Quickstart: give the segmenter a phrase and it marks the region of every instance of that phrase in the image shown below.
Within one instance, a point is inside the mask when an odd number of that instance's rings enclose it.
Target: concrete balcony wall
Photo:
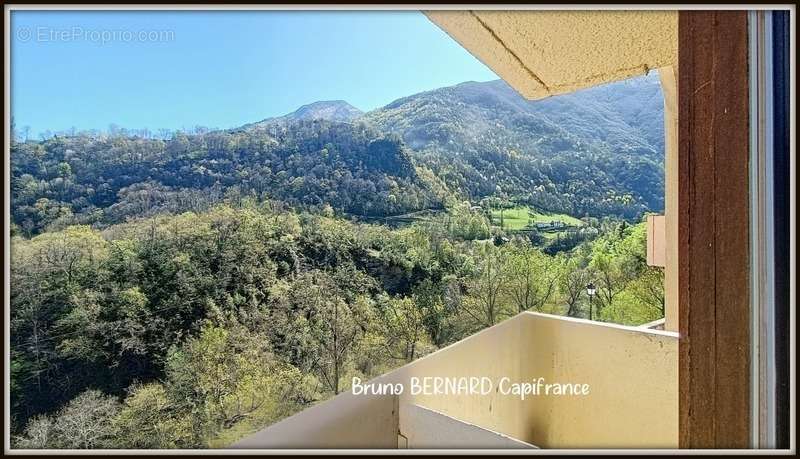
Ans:
[[[401,403],[413,403],[544,448],[615,447],[678,447],[677,335],[673,333],[607,324],[535,313],[524,313],[396,371],[391,376],[407,381],[413,376],[487,376],[496,381],[505,376],[514,381],[529,381],[542,377],[547,382],[589,383],[591,387],[589,396],[532,396],[522,402],[518,398],[496,392],[487,396],[400,395]]]
[[[426,408],[469,424],[543,448],[613,447],[674,448],[678,443],[678,383],[677,333],[606,324],[535,313],[523,313],[421,359],[373,380],[374,383],[403,383],[405,392],[398,396],[368,396],[345,393],[273,425],[233,445],[238,448],[396,448],[409,422],[399,423],[404,407],[415,406]],[[411,395],[411,377],[436,377],[486,376],[495,382],[493,392],[487,395]],[[496,384],[504,376],[515,382],[533,382],[541,376],[548,383],[585,383],[591,386],[587,396],[529,396],[523,401],[514,396],[500,394]]]
[[[554,381],[585,381],[591,383],[591,395],[582,398],[572,397],[544,397],[545,406],[532,410],[536,428],[529,429],[529,441],[542,447],[557,448],[611,447],[628,448],[678,448],[678,333],[611,325],[599,325],[580,320],[566,320],[549,317],[532,318],[531,338],[534,349],[543,349],[541,359],[551,364]]]
[[[462,449],[466,448],[475,449],[523,449],[536,448],[534,446],[475,425],[470,424],[423,407],[410,405],[400,405],[399,418],[398,448],[403,449]]]
[[[356,396],[348,392],[341,394],[291,416],[237,442],[230,447],[238,449],[261,449],[265,448],[282,449],[392,449],[397,448],[398,414],[396,397],[388,396]]]
[[[546,357],[530,347],[530,322],[524,313],[500,323],[397,370],[388,376],[393,379],[398,378],[409,388],[411,377],[487,377],[496,383],[504,376],[514,381],[521,381],[529,378],[534,368],[547,367]],[[399,396],[401,405],[416,404],[472,424],[533,444],[527,428],[535,421],[530,403],[521,403],[517,398],[499,394],[495,391],[488,395],[461,396],[457,395],[413,395],[408,390]]]

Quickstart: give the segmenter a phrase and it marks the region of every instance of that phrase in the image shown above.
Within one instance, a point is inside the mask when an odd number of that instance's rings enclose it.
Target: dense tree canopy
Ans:
[[[581,244],[569,254],[548,255],[520,236],[465,238],[472,219],[485,218],[463,207],[453,207],[445,217],[449,226],[429,221],[395,229],[316,214],[280,210],[269,204],[220,205],[205,212],[144,218],[98,230],[76,225],[27,239],[17,235],[12,242],[12,410],[22,446],[50,439],[47,444],[92,447],[124,440],[126,445],[144,447],[204,446],[231,431],[245,433],[347,388],[352,376],[369,378],[527,309],[586,318],[585,282],[591,278],[600,286],[595,315],[603,320],[637,324],[663,316],[663,282],[660,272],[644,265],[644,225],[611,224],[600,238]],[[80,420],[101,429],[82,439],[68,433],[75,428],[74,411],[96,407],[96,418]]]
[[[201,211],[226,199],[250,198],[279,200],[290,207],[316,211],[328,207],[338,213],[363,217],[384,217],[427,209],[440,209],[453,202],[498,197],[576,216],[639,218],[644,212],[663,209],[663,143],[650,120],[661,112],[618,115],[609,109],[631,105],[602,105],[603,95],[597,101],[583,95],[580,107],[568,96],[538,103],[527,102],[503,82],[461,84],[404,98],[366,114],[352,113],[352,107],[325,107],[310,115],[304,111],[229,130],[196,129],[192,134],[181,132],[158,136],[115,129],[106,134],[73,132],[12,143],[12,217],[16,230],[28,235],[72,224],[111,224],[164,212]],[[627,92],[631,98],[652,99],[658,84],[647,80]],[[333,116],[342,111],[349,116]]]
[[[230,130],[166,133],[156,138],[145,132],[74,133],[11,143],[11,402],[13,445],[22,448],[186,448],[221,446],[347,389],[354,375],[367,380],[526,310],[586,318],[591,314],[585,286],[592,281],[598,290],[591,312],[595,320],[638,325],[664,316],[663,271],[646,265],[644,213],[663,208],[663,170],[655,137],[638,131],[639,116],[629,113],[615,117],[595,106],[589,118],[569,117],[562,103],[541,111],[496,83],[461,85],[406,98],[365,115],[341,103],[307,106],[299,113]],[[569,231],[510,230],[503,222],[504,210],[513,205],[564,213],[575,222]],[[602,133],[586,127],[586,118],[604,124]],[[491,214],[500,208],[500,223]]]

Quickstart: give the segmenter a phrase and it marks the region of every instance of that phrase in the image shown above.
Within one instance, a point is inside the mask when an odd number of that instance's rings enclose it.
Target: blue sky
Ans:
[[[319,100],[343,99],[366,111],[413,93],[468,81],[488,81],[498,77],[417,11],[380,12],[313,11],[301,12],[254,11],[160,12],[47,12],[17,11],[12,13],[11,79],[12,113],[17,129],[30,125],[32,137],[46,130],[105,129],[112,123],[126,128],[177,129],[200,125],[224,129],[292,111],[301,105]]]

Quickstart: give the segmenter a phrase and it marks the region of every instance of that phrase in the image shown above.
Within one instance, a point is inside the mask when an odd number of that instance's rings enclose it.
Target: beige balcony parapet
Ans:
[[[529,396],[523,401],[516,397],[495,392],[485,395],[412,395],[407,391],[400,395],[354,395],[350,392],[341,394],[279,422],[236,443],[233,448],[369,448],[430,447],[430,439],[441,434],[443,446],[463,434],[463,429],[479,428],[487,436],[487,447],[504,438],[513,443],[520,442],[542,448],[675,448],[678,444],[678,380],[677,333],[594,322],[530,312],[525,312],[373,380],[377,383],[401,383],[407,388],[412,377],[439,376],[443,377],[484,376],[496,381],[505,376],[515,382],[531,381],[540,377],[549,382],[590,384],[590,394],[583,396]],[[413,417],[404,412],[409,406],[422,408],[453,419],[441,432],[431,431],[424,437],[414,435]],[[437,422],[424,415],[420,423],[428,422],[428,429],[436,429]],[[491,437],[490,433],[499,434],[502,438]]]
[[[662,215],[648,215],[646,222],[646,232],[647,242],[646,259],[647,265],[657,267],[666,267],[666,241],[665,237],[666,231],[665,217]]]
[[[665,318],[661,318],[654,321],[650,322],[640,325],[640,327],[650,329],[660,330],[664,330],[665,328]]]
[[[440,449],[444,448],[453,449],[518,449],[535,448],[535,446],[492,431],[421,406],[412,404],[400,405],[399,416],[398,449],[402,449],[411,447],[423,449]]]

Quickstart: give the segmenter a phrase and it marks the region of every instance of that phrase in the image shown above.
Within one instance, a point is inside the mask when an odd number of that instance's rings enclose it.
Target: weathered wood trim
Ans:
[[[750,341],[749,336],[749,242],[747,13],[743,11],[681,11],[679,15],[679,266],[679,329],[681,337],[679,345],[679,443],[682,448],[749,448],[750,405],[749,396]]]

